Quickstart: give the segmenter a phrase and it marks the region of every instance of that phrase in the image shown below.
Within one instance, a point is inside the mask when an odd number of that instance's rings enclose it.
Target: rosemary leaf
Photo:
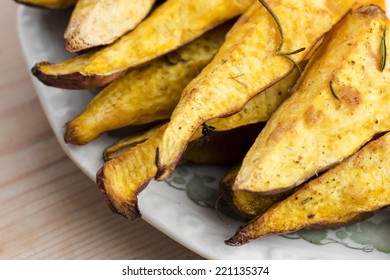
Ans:
[[[307,49],[304,47],[302,48],[301,48],[292,52],[283,53],[279,53],[279,54],[284,56],[293,55],[304,51]]]
[[[275,21],[279,30],[280,34],[280,43],[276,51],[278,52],[282,49],[284,41],[284,35],[282,27],[280,22],[277,16],[276,15],[269,6],[264,0],[259,0],[259,1],[264,7],[271,15]]]
[[[334,98],[336,98],[339,102],[340,100],[336,94],[335,92],[332,84],[334,83],[330,80],[329,83],[330,90]]]
[[[386,29],[384,29],[383,34],[381,41],[380,49],[381,51],[381,55],[380,68],[379,66],[381,73],[385,69],[386,63],[387,54],[386,39]]]
[[[280,53],[279,55],[280,55],[291,61],[295,66],[298,70],[300,75],[302,75],[302,71],[300,67],[293,59],[288,56],[288,54],[284,54]]]

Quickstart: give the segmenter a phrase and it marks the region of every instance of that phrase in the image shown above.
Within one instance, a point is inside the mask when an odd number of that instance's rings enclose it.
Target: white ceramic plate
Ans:
[[[303,232],[286,236],[272,236],[261,239],[241,247],[227,247],[223,241],[232,236],[240,223],[225,217],[221,219],[213,209],[199,206],[206,204],[201,193],[192,193],[174,188],[165,183],[151,182],[147,189],[140,194],[140,201],[139,205],[144,219],[149,223],[169,236],[195,252],[209,259],[390,259],[390,216],[387,210],[369,220],[351,227],[318,232]],[[69,157],[93,180],[98,169],[102,166],[101,151],[116,140],[104,135],[92,143],[82,147],[77,147],[65,144],[63,140],[63,127],[66,122],[81,112],[92,97],[92,93],[88,91],[72,91],[48,87],[42,84],[32,77],[33,82],[45,113],[60,144]],[[36,62],[43,61],[59,61],[70,56],[64,49],[62,36],[69,16],[68,13],[43,10],[25,7],[20,7],[17,18],[19,30],[20,43],[23,49],[27,65],[31,69]],[[204,189],[210,193],[211,189],[216,187],[217,178],[220,178],[224,171],[220,168],[207,166],[203,167],[186,166],[181,168],[175,173],[173,183],[180,188],[188,188],[192,191],[198,187]],[[189,197],[198,202],[194,203]]]

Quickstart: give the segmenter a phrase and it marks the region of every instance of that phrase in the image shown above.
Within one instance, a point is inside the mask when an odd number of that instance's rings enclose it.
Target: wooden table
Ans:
[[[0,259],[200,259],[200,257],[169,238],[143,221],[129,222],[122,218],[111,213],[106,206],[92,181],[77,168],[67,157],[58,144],[51,130],[35,93],[22,57],[17,36],[16,23],[16,14],[17,4],[10,0],[3,0],[0,4],[0,24],[1,28],[0,61],[0,127],[1,131],[0,148]]]

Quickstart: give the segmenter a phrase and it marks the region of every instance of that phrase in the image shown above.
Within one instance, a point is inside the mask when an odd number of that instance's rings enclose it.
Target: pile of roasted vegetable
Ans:
[[[174,0],[160,1],[148,0],[19,0],[20,3],[56,9],[75,6],[64,36],[66,48],[72,52],[83,52],[68,60],[57,63],[40,62],[31,70],[39,80],[50,86],[72,89],[87,89],[105,86],[93,99],[83,113],[66,123],[65,140],[68,144],[83,145],[95,139],[101,134],[118,128],[155,123],[151,129],[134,133],[104,151],[105,165],[97,172],[97,183],[112,210],[131,220],[141,216],[137,203],[137,196],[153,177],[160,181],[166,179],[179,163],[188,162],[224,164],[237,164],[221,181],[221,193],[234,209],[248,220],[226,244],[239,245],[266,235],[296,231],[302,228],[327,228],[356,222],[390,204],[390,134],[385,133],[390,130],[390,64],[386,48],[389,44],[390,23],[384,11],[378,5],[363,5],[352,0],[197,0]]]

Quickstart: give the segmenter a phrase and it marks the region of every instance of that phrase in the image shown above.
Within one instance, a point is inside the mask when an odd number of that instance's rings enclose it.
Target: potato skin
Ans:
[[[386,94],[390,87],[390,70],[388,66],[381,73],[379,66],[381,58],[380,47],[384,28],[388,30],[390,26],[383,10],[376,6],[365,6],[353,11],[342,20],[326,37],[323,44],[311,60],[291,97],[278,108],[246,156],[233,188],[266,194],[281,192],[296,186],[318,173],[338,163],[355,152],[375,135],[390,129],[388,114],[390,110],[390,95]],[[390,45],[390,41],[387,37],[387,45]],[[332,95],[331,84],[334,91]]]
[[[190,139],[200,125],[212,119],[230,115],[242,109],[248,101],[261,92],[278,82],[294,69],[294,64],[290,61],[276,52],[280,42],[275,21],[261,4],[257,1],[238,21],[227,36],[225,42],[211,63],[186,87],[179,102],[172,115],[171,119],[159,148],[158,165],[159,170],[156,180],[163,180],[171,173]],[[284,30],[285,40],[281,52],[291,52],[306,46],[305,51],[295,54],[291,58],[298,63],[302,61],[312,48],[321,38],[352,6],[354,1],[336,1],[331,0],[315,1],[275,1],[271,0],[267,2],[278,15]],[[303,32],[296,32],[297,28]]]
[[[71,52],[76,52],[98,46],[110,44],[127,32],[135,28],[149,12],[154,4],[155,0],[79,0],[74,9],[67,28],[64,35],[66,49]]]
[[[17,3],[33,7],[49,9],[57,10],[58,9],[65,9],[74,6],[77,2],[79,0],[13,0]]]
[[[293,232],[303,228],[321,229],[346,225],[357,222],[368,217],[373,213],[390,204],[390,175],[388,168],[390,161],[388,155],[390,151],[390,132],[371,142],[345,161],[322,175],[306,184],[288,198],[280,202],[261,215],[239,229],[234,237],[225,242],[234,246],[243,244],[260,237],[272,234]]]
[[[155,59],[188,43],[216,26],[233,18],[245,11],[254,0],[200,0],[196,1],[180,0],[173,0],[165,2],[158,7],[143,21],[133,30],[113,43],[98,50],[94,50],[56,64],[38,63],[32,72],[43,82],[48,85],[66,88],[91,88],[105,85],[124,71],[143,65]]]
[[[89,89],[96,88],[109,83],[113,81],[124,74],[127,71],[119,71],[115,73],[108,75],[97,75],[95,74],[87,76],[77,72],[68,74],[53,75],[49,75],[43,70],[46,66],[50,67],[51,63],[46,61],[44,62],[40,62],[35,65],[34,66],[31,71],[33,75],[46,85],[66,89]]]

